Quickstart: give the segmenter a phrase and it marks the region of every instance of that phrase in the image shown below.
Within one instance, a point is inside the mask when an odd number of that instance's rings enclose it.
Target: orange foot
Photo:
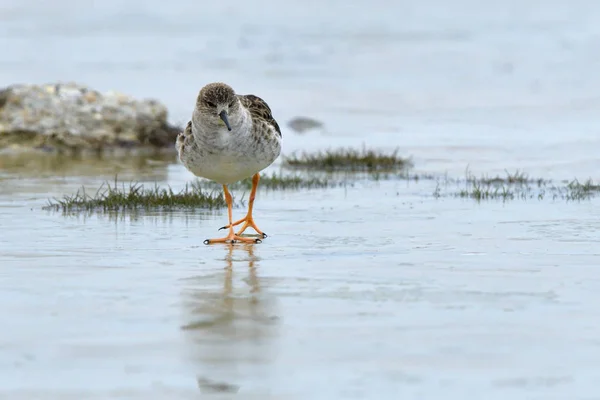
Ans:
[[[229,234],[226,237],[213,239],[208,239],[204,240],[204,244],[206,245],[220,243],[226,243],[233,244],[237,242],[251,243],[255,243],[257,244],[263,242],[257,238],[243,237],[238,235],[240,234],[235,234],[231,226]]]
[[[208,239],[204,240],[204,244],[206,245],[218,243],[227,243],[234,244],[235,242],[256,243],[261,243],[261,240],[256,238],[241,237],[239,233],[237,235],[234,233],[232,221],[232,197],[228,190],[227,186],[223,184],[223,188],[226,202],[228,207],[229,233],[225,238]]]
[[[263,238],[267,238],[267,235],[259,229],[253,219],[252,215],[248,214],[247,216],[237,221],[232,224],[226,225],[218,229],[221,230],[231,228],[240,224],[243,223],[245,224],[242,227],[236,234],[236,236],[240,236],[248,227],[252,227],[257,233],[257,234]]]

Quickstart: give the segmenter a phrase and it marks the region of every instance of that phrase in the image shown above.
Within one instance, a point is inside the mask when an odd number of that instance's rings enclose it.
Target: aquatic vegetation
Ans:
[[[83,187],[73,195],[66,195],[61,199],[49,200],[44,209],[51,210],[73,211],[100,210],[104,211],[145,210],[152,209],[169,210],[185,208],[193,208],[214,209],[227,207],[222,193],[208,192],[197,186],[191,185],[176,193],[170,188],[160,188],[156,185],[151,188],[145,188],[143,184],[133,183],[118,185],[116,178],[113,186],[108,183],[103,184],[93,195],[89,195]]]
[[[162,188],[155,184],[152,188],[146,188],[143,184],[118,182],[117,177],[113,183],[106,182],[91,196],[83,187],[72,195],[66,195],[61,199],[50,199],[44,209],[50,210],[75,211],[88,211],[92,210],[113,211],[138,210],[213,209],[226,208],[226,203],[222,194],[221,185],[209,180],[196,180],[179,192],[174,192],[170,187]],[[261,178],[259,189],[276,190],[291,190],[334,187],[345,183],[331,179],[315,177],[306,177],[297,175],[289,176],[274,173]],[[252,185],[250,178],[230,185],[231,190],[250,190]],[[237,202],[233,201],[235,206],[243,205],[243,201]]]
[[[555,200],[559,199],[569,201],[590,199],[600,194],[600,184],[594,182],[590,179],[582,183],[575,179],[569,182],[555,183],[553,181],[540,178],[530,178],[526,174],[517,172],[513,174],[507,173],[506,177],[495,176],[491,178],[487,177],[477,178],[469,174],[464,181],[454,181],[457,189],[444,192],[439,182],[433,194],[436,198],[448,196],[473,199],[477,201],[488,200],[501,200],[505,201],[519,199],[523,200],[530,199],[542,200],[548,198]],[[443,185],[448,186],[449,182],[445,181]]]
[[[271,175],[261,175],[258,190],[264,189],[277,190],[291,190],[308,189],[333,187],[342,185],[345,182],[327,177],[299,175],[285,175],[280,173],[272,172]],[[229,185],[228,187],[233,190],[245,189],[250,190],[252,186],[252,178],[248,178]],[[221,185],[213,181],[207,180],[196,180],[193,184],[203,188],[209,188],[220,189]]]
[[[579,200],[588,199],[597,195],[600,194],[600,183],[595,183],[589,178],[585,183],[581,183],[577,180],[574,180],[568,183],[565,190],[566,194],[566,198],[570,200]]]
[[[329,189],[337,187],[352,187],[360,181],[364,183],[384,181],[403,180],[418,182],[422,180],[437,180],[437,185],[433,193],[434,198],[451,197],[470,199],[477,201],[496,200],[508,201],[513,200],[544,199],[578,201],[594,198],[600,194],[600,184],[590,179],[582,182],[576,179],[571,181],[555,182],[541,178],[532,178],[522,172],[508,173],[504,176],[486,177],[476,177],[468,172],[462,180],[446,176],[438,177],[431,175],[409,173],[407,169],[402,171],[340,172],[333,174],[323,171],[306,171],[291,174],[275,172],[261,176],[259,190],[278,190]],[[64,195],[62,199],[50,199],[44,209],[76,213],[102,211],[144,211],[151,210],[168,211],[180,209],[217,210],[226,207],[221,186],[213,181],[196,179],[178,192],[173,191],[171,187],[162,188],[157,185],[147,187],[143,184],[118,182],[116,176],[114,182],[105,182],[98,190],[91,194],[83,187],[73,195]],[[252,187],[251,178],[230,185],[231,190],[242,191],[239,201],[234,199],[234,207],[243,206],[245,197]]]
[[[531,178],[525,173],[518,170],[513,173],[511,173],[505,170],[506,176],[499,176],[491,177],[483,176],[478,178],[473,175],[467,170],[466,177],[466,181],[479,184],[490,185],[506,185],[504,184],[513,185],[534,185],[541,186],[551,182],[542,178]]]
[[[412,166],[412,162],[408,159],[402,158],[398,156],[398,149],[389,154],[373,150],[361,149],[342,149],[320,151],[312,154],[304,153],[300,156],[294,155],[284,157],[283,161],[285,166],[289,168],[326,171],[326,172],[332,172],[340,171],[353,172],[398,171]]]

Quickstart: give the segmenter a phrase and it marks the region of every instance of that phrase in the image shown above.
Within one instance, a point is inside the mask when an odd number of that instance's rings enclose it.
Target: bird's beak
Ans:
[[[219,113],[220,118],[223,120],[223,121],[227,127],[230,132],[232,129],[229,123],[228,119],[228,115],[226,111],[224,110]]]

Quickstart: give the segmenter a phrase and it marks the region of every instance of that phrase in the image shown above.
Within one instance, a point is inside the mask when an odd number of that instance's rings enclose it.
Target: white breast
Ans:
[[[258,143],[255,135],[252,135],[252,118],[243,118],[231,132],[224,126],[210,132],[204,131],[193,126],[193,139],[195,146],[186,146],[179,157],[188,170],[198,176],[212,180],[222,184],[229,184],[249,177],[269,166],[279,156],[281,148],[279,140],[264,140]],[[272,131],[267,134],[272,135]]]

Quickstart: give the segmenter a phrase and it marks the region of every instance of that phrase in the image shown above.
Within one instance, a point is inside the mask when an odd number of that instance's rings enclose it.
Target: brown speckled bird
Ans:
[[[223,83],[210,83],[203,87],[198,94],[193,114],[184,131],[178,135],[176,145],[180,160],[188,170],[197,176],[209,179],[222,184],[228,208],[229,224],[220,229],[229,229],[229,234],[222,238],[204,240],[204,244],[222,243],[249,242],[260,243],[260,239],[240,235],[250,226],[263,238],[267,236],[257,226],[254,221],[252,211],[260,176],[259,172],[271,165],[281,153],[282,134],[278,124],[274,118],[267,103],[259,97],[252,95],[237,95],[231,87]],[[246,178],[252,176],[252,188],[249,200],[247,216],[235,222],[232,221],[232,198],[227,185]],[[235,234],[233,227],[243,223],[241,229]]]

